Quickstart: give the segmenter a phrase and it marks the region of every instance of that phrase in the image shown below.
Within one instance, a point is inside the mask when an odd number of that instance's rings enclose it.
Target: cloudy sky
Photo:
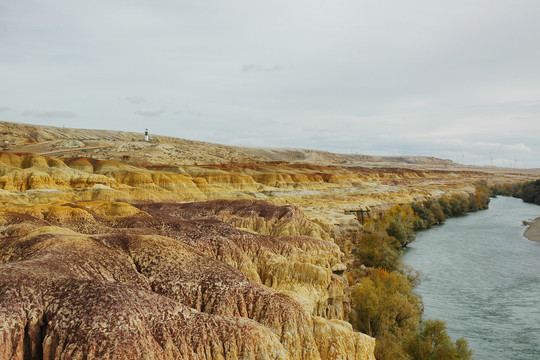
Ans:
[[[271,0],[194,0],[102,0],[84,1],[62,0],[10,0],[0,2],[0,120],[59,126],[137,131],[149,128],[151,133],[235,145],[321,149],[335,152],[386,155],[422,155],[442,157],[466,164],[540,167],[540,1],[536,0]]]

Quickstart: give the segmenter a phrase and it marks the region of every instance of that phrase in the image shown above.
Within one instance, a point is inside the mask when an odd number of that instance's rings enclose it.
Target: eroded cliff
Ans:
[[[348,310],[347,283],[341,276],[333,273],[342,256],[338,247],[330,241],[299,235],[260,235],[239,230],[218,219],[220,213],[251,214],[253,218],[277,218],[287,214],[293,223],[300,210],[251,201],[222,201],[195,204],[156,203],[133,206],[124,203],[88,202],[6,209],[2,216],[0,306],[0,359],[45,358],[171,358],[202,359],[239,358],[262,359],[372,359],[374,339],[354,331],[344,320]]]

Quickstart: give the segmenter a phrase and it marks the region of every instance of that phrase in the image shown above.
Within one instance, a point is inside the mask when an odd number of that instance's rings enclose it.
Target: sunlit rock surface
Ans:
[[[132,206],[124,203],[98,202],[68,203],[59,205],[12,208],[2,214],[2,234],[0,244],[0,359],[46,358],[215,359],[373,359],[374,339],[354,331],[344,320],[348,308],[347,283],[331,270],[340,264],[342,253],[331,241],[301,235],[277,236],[255,234],[239,230],[218,219],[220,213],[267,219],[289,216],[291,222],[309,224],[298,209],[248,201],[223,201],[193,204],[155,203]]]

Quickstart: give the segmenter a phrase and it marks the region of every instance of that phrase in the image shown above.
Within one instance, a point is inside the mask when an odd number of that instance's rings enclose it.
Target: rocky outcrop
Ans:
[[[345,214],[346,210],[355,209],[361,205],[371,207],[397,203],[408,203],[454,191],[472,191],[471,180],[485,178],[487,174],[434,171],[423,171],[408,169],[390,169],[382,170],[301,164],[263,164],[190,166],[186,165],[140,165],[114,160],[100,160],[88,157],[59,159],[52,156],[0,152],[0,201],[14,203],[39,203],[89,201],[197,201],[215,199],[261,199],[281,205],[294,204],[302,208],[312,220],[316,220],[322,231],[313,226],[304,226],[304,221],[297,216],[298,223],[272,218],[270,222],[262,217],[245,217],[221,212],[218,216],[237,227],[269,235],[283,234],[322,237],[331,232],[333,225],[349,222],[354,216]]]
[[[141,209],[158,209],[185,219],[214,219],[222,221],[241,229],[260,234],[277,236],[282,235],[302,235],[329,240],[329,236],[320,225],[308,220],[296,205],[273,206],[264,201],[248,200],[229,201],[225,200],[215,200],[215,201],[175,204],[172,210],[170,204],[160,204],[140,205]]]
[[[343,319],[346,305],[345,286],[332,271],[339,263],[341,254],[337,246],[329,241],[305,236],[272,236],[243,232],[210,215],[216,203],[180,204],[166,203],[131,206],[125,203],[88,202],[57,205],[13,208],[2,213],[2,235],[0,242],[0,359],[52,358],[229,359],[373,359],[374,340],[353,330]],[[251,209],[263,218],[272,214],[288,214],[292,209],[260,203],[251,203]],[[240,214],[250,208],[247,202],[220,203],[219,212]],[[92,226],[78,233],[81,220]]]
[[[222,201],[217,202],[186,204],[154,203],[138,206],[150,216],[131,217],[121,221],[117,226],[122,226],[154,229],[162,234],[186,243],[203,252],[240,270],[251,280],[275,289],[294,298],[304,305],[305,309],[315,315],[333,314],[335,318],[344,319],[348,312],[347,306],[340,304],[334,304],[329,308],[329,289],[346,281],[332,273],[332,268],[340,263],[342,254],[337,246],[329,241],[303,236],[268,236],[243,232],[216,219],[215,213],[246,213],[256,213],[258,217],[272,219],[271,214],[287,214],[292,208],[275,206],[263,202],[243,201]],[[293,215],[289,214],[291,222],[295,222]]]

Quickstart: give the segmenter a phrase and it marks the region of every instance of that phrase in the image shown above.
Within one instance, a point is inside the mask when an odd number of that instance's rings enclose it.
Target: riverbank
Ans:
[[[540,217],[539,217],[534,220],[530,222],[526,221],[522,221],[524,225],[528,226],[523,235],[528,239],[532,241],[540,242]]]

